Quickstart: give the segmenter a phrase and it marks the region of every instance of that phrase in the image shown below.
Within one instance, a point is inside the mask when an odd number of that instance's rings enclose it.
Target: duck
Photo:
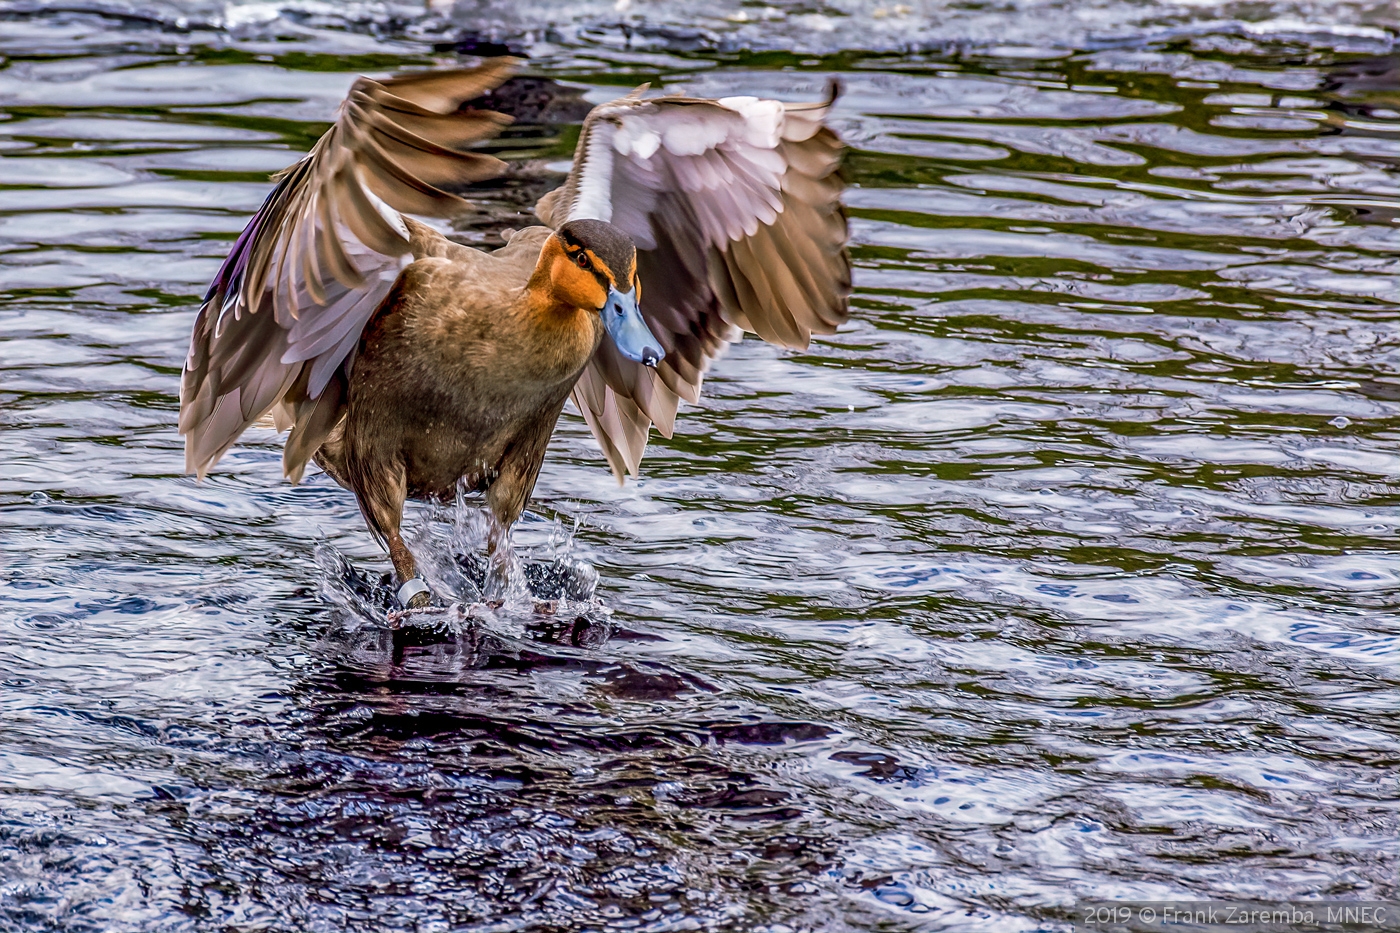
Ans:
[[[647,86],[591,110],[584,119],[567,178],[534,205],[534,219],[493,251],[461,245],[426,220],[456,216],[470,207],[470,190],[503,174],[505,163],[475,148],[510,124],[512,118],[480,104],[517,71],[519,61],[498,57],[470,66],[355,79],[331,127],[304,157],[274,177],[275,186],[232,245],[197,313],[181,378],[178,429],[185,441],[185,469],[202,480],[251,425],[268,422],[285,433],[282,472],[295,485],[311,460],[356,498],[367,527],[392,562],[394,598],[403,610],[427,609],[435,599],[401,533],[406,499],[450,501],[462,490],[483,494],[490,525],[487,547],[493,566],[508,566],[509,532],[529,503],[557,422],[571,398],[619,482],[637,476],[652,427],[670,438],[680,402],[699,403],[703,375],[729,344],[750,333],[780,347],[807,348],[813,334],[832,334],[848,319],[851,272],[841,171],[844,145],[827,121],[839,89],[833,83],[822,101],[794,103],[744,96],[715,100],[675,95],[647,96]]]

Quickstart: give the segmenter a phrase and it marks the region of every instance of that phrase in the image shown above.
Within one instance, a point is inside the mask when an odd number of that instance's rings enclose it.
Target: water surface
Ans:
[[[1077,898],[1396,898],[1400,689],[1400,109],[1400,63],[1377,30],[1366,47],[1227,31],[1062,48],[783,53],[656,34],[629,47],[612,33],[535,36],[530,67],[602,102],[630,86],[809,99],[839,73],[857,279],[852,322],[800,354],[745,340],[718,363],[671,441],[654,437],[640,479],[618,488],[577,415],[562,419],[517,545],[527,556],[584,560],[598,569],[600,606],[539,619],[524,611],[481,612],[455,639],[393,639],[339,584],[341,556],[370,577],[387,568],[348,495],[317,471],[297,488],[281,483],[279,437],[254,429],[203,484],[181,475],[177,380],[198,298],[276,171],[311,146],[355,74],[446,61],[487,41],[445,21],[313,20],[306,15],[198,24],[13,7],[0,20],[0,929],[25,930],[1064,930]],[[519,129],[499,146],[521,173],[458,225],[464,241],[492,243],[576,137],[566,106],[549,126]],[[409,521],[445,552],[471,517],[413,508]]]

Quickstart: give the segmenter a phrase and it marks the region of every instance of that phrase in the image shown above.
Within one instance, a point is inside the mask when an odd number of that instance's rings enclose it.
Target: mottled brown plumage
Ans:
[[[186,436],[187,468],[203,476],[251,423],[269,413],[287,437],[283,471],[296,482],[310,457],[357,497],[370,529],[386,544],[401,582],[411,581],[417,568],[399,533],[405,498],[450,498],[461,483],[483,492],[500,532],[508,530],[529,501],[555,422],[571,394],[618,476],[638,469],[652,421],[669,437],[680,398],[695,402],[708,363],[745,329],[784,346],[805,347],[812,333],[831,333],[846,317],[850,278],[839,179],[840,142],[822,123],[830,103],[794,106],[752,99],[627,98],[595,108],[586,121],[569,179],[536,206],[544,226],[520,230],[504,248],[489,253],[458,245],[400,212],[443,216],[465,203],[441,189],[491,177],[502,163],[461,149],[509,122],[499,114],[458,108],[506,79],[513,63],[500,59],[472,69],[356,81],[336,123],[306,158],[288,170],[232,249],[197,318],[181,387],[180,431]]]

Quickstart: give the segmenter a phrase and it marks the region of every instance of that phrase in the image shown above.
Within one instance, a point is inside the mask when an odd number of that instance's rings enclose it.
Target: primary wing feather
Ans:
[[[705,369],[745,330],[783,347],[806,348],[813,333],[831,333],[847,319],[850,278],[846,218],[839,199],[844,185],[837,171],[844,147],[824,122],[835,94],[822,103],[795,105],[744,97],[713,101],[680,97],[628,98],[595,108],[586,121],[568,182],[537,205],[539,217],[552,226],[587,217],[609,221],[629,233],[637,245],[642,314],[665,348],[665,359],[653,370],[623,358],[606,339],[578,382],[573,398],[618,477],[637,472],[652,422],[670,437],[679,400],[697,401]]]
[[[458,111],[460,105],[501,84],[515,67],[512,60],[499,58],[472,69],[403,75],[380,81],[362,77],[353,84],[336,122],[305,158],[288,169],[239,237],[209,289],[196,320],[182,380],[179,430],[186,438],[186,468],[203,476],[247,427],[271,410],[279,428],[292,427],[284,452],[284,471],[295,481],[343,412],[346,376],[364,326],[386,296],[410,251],[409,234],[399,211],[440,217],[460,210],[464,202],[440,186],[478,181],[498,175],[504,164],[491,157],[456,148],[495,134],[510,118],[490,111]]]

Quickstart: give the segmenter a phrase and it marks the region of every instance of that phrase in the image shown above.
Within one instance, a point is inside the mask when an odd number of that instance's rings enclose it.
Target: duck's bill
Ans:
[[[625,294],[615,289],[610,289],[607,301],[601,312],[606,331],[622,355],[631,360],[654,368],[665,356],[660,342],[651,331],[640,313],[636,300],[636,290]]]

